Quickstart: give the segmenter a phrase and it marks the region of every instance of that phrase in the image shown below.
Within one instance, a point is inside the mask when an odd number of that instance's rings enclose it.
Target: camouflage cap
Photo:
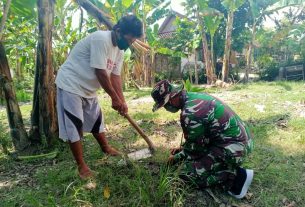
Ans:
[[[168,80],[162,80],[156,84],[151,93],[152,98],[154,99],[155,103],[152,110],[154,112],[165,105],[170,99],[171,98],[175,97],[178,93],[182,91],[184,87],[182,83],[180,86],[175,86],[171,84],[170,83]]]

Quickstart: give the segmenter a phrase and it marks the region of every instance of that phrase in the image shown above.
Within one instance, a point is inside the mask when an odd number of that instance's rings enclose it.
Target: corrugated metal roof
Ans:
[[[175,33],[176,32],[171,32],[173,31],[169,32],[160,33],[157,35],[161,38],[172,38]]]

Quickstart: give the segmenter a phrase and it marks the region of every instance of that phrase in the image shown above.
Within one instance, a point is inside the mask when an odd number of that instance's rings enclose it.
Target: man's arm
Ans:
[[[102,87],[111,98],[112,100],[112,107],[116,110],[120,112],[121,112],[123,107],[124,103],[121,99],[119,95],[116,92],[106,71],[102,69],[95,69],[95,72],[99,82]]]
[[[110,78],[111,79],[111,83],[113,88],[119,97],[122,101],[123,102],[125,103],[125,100],[122,89],[122,83],[121,76],[113,74],[112,72]]]
[[[124,105],[123,109],[122,109],[125,114],[129,111],[128,110],[125,100],[122,89],[122,82],[121,77],[120,75],[116,75],[112,73],[110,77],[112,86],[116,93],[119,97],[120,98]]]
[[[209,142],[209,138],[204,136],[205,134],[206,129],[207,125],[205,123],[207,122],[209,115],[210,112],[206,113],[208,114],[201,113],[201,117],[196,117],[196,114],[187,114],[181,115],[180,119],[185,141],[183,145],[183,150],[178,153],[174,155],[173,159],[176,161],[185,160],[188,156],[192,156],[189,153],[195,154],[199,152],[205,148],[205,144]]]

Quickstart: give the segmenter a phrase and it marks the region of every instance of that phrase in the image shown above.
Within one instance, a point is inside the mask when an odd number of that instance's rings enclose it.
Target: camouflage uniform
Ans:
[[[181,176],[200,187],[208,187],[216,184],[220,184],[228,189],[232,184],[236,174],[236,168],[241,165],[245,156],[253,149],[253,142],[249,130],[242,120],[226,105],[218,99],[205,93],[195,93],[182,91],[182,96],[184,105],[181,111],[180,120],[184,135],[185,141],[182,148],[184,150],[174,155],[174,162],[179,162],[183,161],[181,167]]]

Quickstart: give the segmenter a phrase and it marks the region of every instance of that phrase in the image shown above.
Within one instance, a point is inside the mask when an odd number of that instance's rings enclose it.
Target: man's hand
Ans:
[[[126,103],[123,103],[122,113],[124,113],[120,115],[123,115],[128,113],[128,107]]]
[[[95,72],[100,84],[102,87],[111,98],[112,100],[112,108],[116,110],[120,113],[124,111],[125,110],[123,104],[124,106],[124,100],[123,102],[119,95],[113,86],[107,73],[106,70],[100,69],[96,69]]]
[[[124,107],[124,103],[119,99],[113,98],[112,101],[112,108],[120,113],[122,112]]]
[[[170,154],[173,155],[177,154],[178,153],[182,150],[182,147],[177,147],[179,148],[173,148],[170,150]]]
[[[123,116],[128,113],[128,108],[126,104],[122,89],[122,84],[121,77],[119,75],[111,74],[111,82],[114,89],[118,97],[121,101],[122,102],[122,106],[121,106],[120,110],[117,111]]]
[[[120,100],[113,99],[112,102],[112,108],[117,111],[119,112],[119,114],[123,116],[128,113],[128,109],[127,104],[123,102]]]

